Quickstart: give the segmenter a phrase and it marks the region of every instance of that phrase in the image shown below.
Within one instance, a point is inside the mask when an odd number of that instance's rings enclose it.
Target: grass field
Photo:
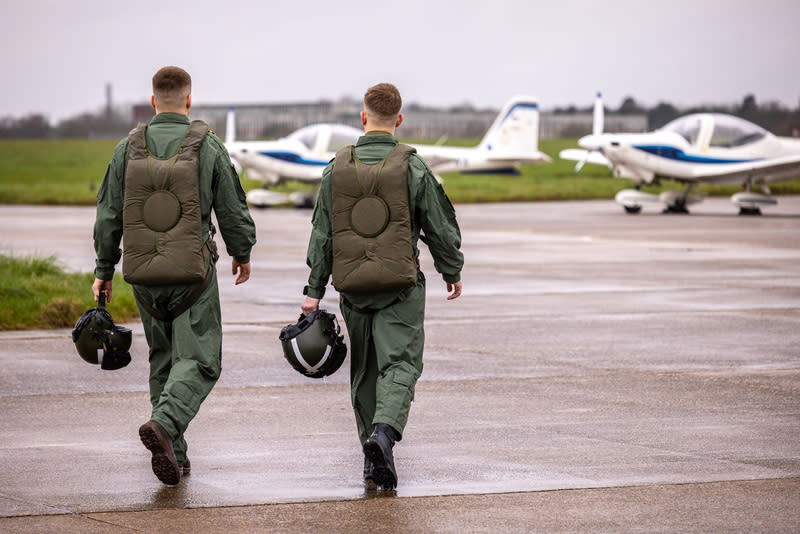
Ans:
[[[96,140],[1,140],[0,145],[0,203],[29,204],[95,204],[97,189],[102,181],[116,141]]]
[[[9,330],[72,327],[83,312],[96,305],[91,292],[94,275],[90,273],[66,273],[53,257],[46,258],[14,257],[0,254],[0,298],[4,304],[0,308],[0,330]],[[130,286],[119,277],[115,277],[113,297],[107,308],[117,322],[125,322],[139,316]]]
[[[94,204],[98,189],[117,140],[1,140],[0,145],[0,204]],[[540,149],[552,157],[553,163],[524,166],[520,175],[470,175],[448,174],[443,176],[447,193],[454,203],[612,198],[616,192],[633,184],[628,180],[615,179],[605,167],[587,164],[578,175],[573,173],[574,162],[560,160],[557,156],[561,149],[576,146],[576,140],[541,140]],[[800,180],[773,184],[774,194],[800,193]],[[711,195],[730,195],[741,189],[736,186],[715,187],[701,186],[701,191]],[[664,182],[661,187],[646,187],[645,191],[654,192],[666,189],[681,189],[679,185],[672,182]],[[289,183],[279,188],[285,191],[301,190],[309,187],[296,183]],[[451,140],[448,144],[467,146],[477,144],[476,140]],[[261,186],[259,182],[245,178],[242,183],[246,190]],[[423,140],[403,140],[409,142]]]

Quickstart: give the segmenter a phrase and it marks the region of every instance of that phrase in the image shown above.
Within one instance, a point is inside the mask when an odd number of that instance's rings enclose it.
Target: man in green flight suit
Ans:
[[[202,121],[189,122],[188,116],[191,105],[191,78],[185,70],[169,65],[153,75],[151,103],[157,114],[148,125],[140,125],[117,145],[98,194],[94,241],[97,256],[93,289],[96,301],[102,291],[111,302],[113,273],[122,255],[124,278],[132,284],[149,348],[151,419],[139,428],[140,439],[151,453],[152,470],[164,484],[176,485],[191,470],[184,433],[221,373],[221,316],[215,264],[217,257],[211,213],[213,207],[238,285],[250,279],[250,251],[255,242],[255,226],[249,212],[241,185],[223,144]],[[123,237],[124,253],[119,248]]]
[[[361,118],[365,133],[354,146],[343,148],[325,169],[312,219],[313,226],[308,247],[307,263],[311,269],[301,309],[305,315],[317,310],[330,276],[340,296],[340,308],[347,326],[351,347],[351,399],[364,455],[364,478],[367,488],[394,489],[397,483],[392,447],[402,438],[417,381],[423,369],[425,279],[419,268],[417,243],[419,239],[428,245],[436,268],[446,283],[449,300],[457,298],[463,289],[460,277],[464,257],[460,251],[461,237],[453,206],[423,159],[410,147],[398,143],[393,134],[403,121],[401,96],[394,84],[380,83],[366,90]]]

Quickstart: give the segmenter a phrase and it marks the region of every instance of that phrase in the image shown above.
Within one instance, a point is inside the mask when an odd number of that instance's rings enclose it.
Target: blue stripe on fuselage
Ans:
[[[517,108],[522,108],[538,110],[538,104],[534,103],[516,103],[511,108],[503,118],[501,123],[507,119]]]
[[[745,162],[756,161],[761,158],[743,159],[727,159],[704,156],[690,155],[677,148],[665,145],[641,145],[639,146],[633,146],[633,148],[667,159],[690,163],[718,164],[737,163],[741,163]]]
[[[309,165],[326,166],[329,162],[329,160],[320,160],[306,159],[296,153],[281,151],[263,151],[258,154],[291,163]]]

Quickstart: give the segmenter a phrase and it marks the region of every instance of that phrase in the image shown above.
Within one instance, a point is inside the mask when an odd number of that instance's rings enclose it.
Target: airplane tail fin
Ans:
[[[487,153],[488,159],[517,160],[541,160],[543,155],[538,149],[539,121],[539,107],[537,99],[529,96],[515,96],[506,103],[477,148]]]
[[[233,143],[236,141],[235,122],[235,113],[233,108],[229,108],[227,113],[226,122],[225,143]]]

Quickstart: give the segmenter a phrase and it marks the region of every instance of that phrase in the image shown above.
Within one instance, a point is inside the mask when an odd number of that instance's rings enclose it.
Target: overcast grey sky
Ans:
[[[321,1],[130,1],[3,0],[0,35],[2,44],[0,116],[42,112],[52,120],[103,107],[105,83],[112,83],[114,103],[147,102],[152,74],[163,65],[174,64],[186,68],[192,76],[194,104],[301,101],[348,96],[360,98],[367,86],[384,80],[397,84],[406,102],[441,105],[469,102],[481,107],[500,107],[512,94],[538,95],[543,109],[569,105],[590,106],[596,91],[602,90],[608,106],[617,107],[628,94],[647,106],[664,100],[680,106],[704,103],[739,103],[746,94],[755,94],[758,102],[777,101],[794,108],[800,103],[800,0],[551,0],[546,2],[515,0]]]

